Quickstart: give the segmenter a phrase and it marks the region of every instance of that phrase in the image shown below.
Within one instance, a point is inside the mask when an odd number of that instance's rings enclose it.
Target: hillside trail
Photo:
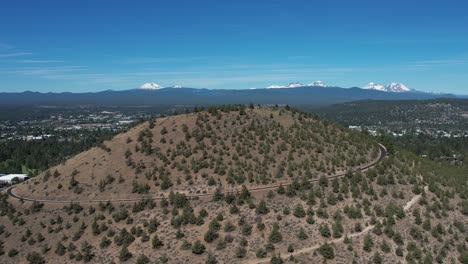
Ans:
[[[290,255],[294,256],[311,253],[319,248],[323,244],[316,244],[309,247],[303,248],[292,253],[283,254],[286,256],[290,256]],[[409,211],[413,205],[419,201],[422,196],[423,195],[419,194],[414,196],[405,204],[403,208],[405,213]],[[368,233],[375,228],[375,225],[371,225],[366,227],[366,228],[359,232],[352,233],[348,235],[349,238],[358,237]],[[248,264],[254,264],[269,263],[271,259],[265,258],[266,259],[253,260],[249,260],[243,263]],[[340,243],[344,241],[344,235],[342,237],[325,241],[328,243]],[[423,187],[426,193],[428,190],[428,186]]]
[[[43,203],[60,204],[77,203],[82,203],[86,204],[89,203],[112,202],[120,202],[120,203],[141,201],[146,199],[159,200],[164,199],[164,197],[144,197],[132,198],[110,199],[85,199],[63,200],[55,200],[40,198],[33,198],[20,195],[15,193],[14,190],[16,186],[13,186],[6,189],[6,193],[13,198],[24,201],[34,201]],[[289,180],[282,182],[277,182],[272,185],[267,185],[259,187],[248,188],[248,191],[253,194],[258,195],[266,194],[270,190],[278,189],[282,184],[283,188],[289,185],[293,182]],[[377,157],[367,164],[359,167],[352,172],[363,172],[375,166],[387,156],[387,150],[385,146],[379,143],[379,148],[380,152],[378,157]],[[181,191],[178,193],[186,194],[187,198],[210,199],[215,193],[198,194],[194,195]],[[347,171],[342,171],[333,175],[325,177],[329,180],[346,176]],[[224,190],[223,193],[233,192],[232,193],[240,192],[241,188],[233,188],[235,189]],[[319,178],[309,180],[310,183],[319,182]]]

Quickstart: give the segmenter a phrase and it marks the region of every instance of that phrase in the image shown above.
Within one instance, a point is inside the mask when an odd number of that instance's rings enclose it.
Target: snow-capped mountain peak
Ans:
[[[182,88],[182,86],[180,85],[176,85],[171,88]]]
[[[285,87],[290,88],[303,87],[304,85],[302,83],[298,82],[293,82],[295,83],[290,83]]]
[[[272,85],[265,88],[271,89],[276,88],[290,88],[309,87],[327,87],[327,86],[324,82],[320,81],[316,81],[309,84],[305,85],[299,82],[294,82],[290,83],[287,85]]]
[[[293,82],[295,83],[290,83],[287,85],[272,85],[265,88],[271,89],[278,88],[292,88],[303,87],[304,85],[302,83],[298,82]]]
[[[280,88],[286,88],[286,86],[282,85],[272,85],[265,88],[271,89]]]
[[[164,88],[164,87],[156,83],[146,83],[142,85],[137,89],[141,89],[152,90],[160,89]]]
[[[363,89],[378,90],[378,91],[391,92],[409,92],[413,90],[409,88],[405,85],[401,83],[395,82],[392,83],[386,86],[385,86],[371,82],[367,86],[363,87]]]
[[[321,87],[327,87],[327,86],[324,82],[319,80],[320,81],[315,81],[309,84],[308,85],[308,86]]]
[[[392,83],[386,87],[388,92],[408,92],[412,90],[405,85],[401,83],[395,82],[394,82]]]
[[[278,88],[295,88],[304,87],[306,86],[299,82],[293,82],[286,85],[272,85],[265,88],[271,89]]]
[[[385,86],[383,85],[377,84],[373,82],[370,82],[368,85],[363,87],[363,89],[375,90],[382,91],[387,91]]]

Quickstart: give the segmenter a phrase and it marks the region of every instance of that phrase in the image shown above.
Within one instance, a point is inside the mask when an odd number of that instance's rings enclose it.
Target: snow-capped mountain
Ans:
[[[362,89],[372,90],[385,91],[385,92],[387,91],[385,86],[383,85],[377,84],[373,82],[371,82],[366,86],[362,87]]]
[[[265,88],[267,88],[271,89],[278,88],[292,88],[303,87],[304,85],[302,83],[298,82],[293,82],[295,83],[291,83],[287,85],[272,85]]]
[[[394,92],[398,93],[405,92],[409,92],[414,91],[402,83],[394,82],[386,86],[380,85],[372,82],[367,85],[368,86],[362,87],[363,89],[374,90],[382,91],[387,92]]]
[[[174,84],[158,90],[162,85],[150,84],[142,85],[143,90],[135,90],[140,85],[134,85],[135,89],[127,90],[109,90],[93,93],[41,93],[28,91],[20,93],[12,93],[0,92],[0,105],[24,105],[25,103],[37,105],[51,105],[55,104],[80,105],[92,103],[99,105],[123,105],[127,106],[142,105],[204,105],[208,102],[214,102],[218,104],[230,104],[234,102],[243,103],[253,102],[263,104],[275,104],[279,102],[291,105],[310,105],[319,106],[361,100],[412,100],[442,98],[467,98],[467,95],[437,94],[414,90],[400,84],[391,84],[387,87],[373,83],[365,87],[367,90],[354,87],[347,88],[332,86],[327,88],[307,86],[298,88],[285,88],[299,86],[300,84],[283,85],[284,89],[271,89],[259,88],[255,90],[229,89],[210,89],[184,88],[173,88]]]
[[[290,88],[303,87],[304,85],[302,83],[298,82],[293,82],[295,83],[291,83],[286,86],[286,88]]]
[[[308,84],[308,86],[321,87],[327,87],[327,86],[324,82],[319,80],[320,81],[315,81],[312,83]]]
[[[361,88],[368,90],[374,90],[386,92],[392,92],[396,93],[409,92],[414,91],[414,90],[401,83],[395,82],[385,86],[373,82],[369,82],[371,83]],[[329,87],[322,81],[315,81],[306,85],[299,82],[293,82],[286,85],[273,85],[266,87],[267,89],[284,88],[289,88],[312,87]],[[178,85],[167,87],[162,86],[156,83],[146,83],[137,88],[143,90],[158,90],[164,88],[183,88],[182,86]]]
[[[291,88],[306,87],[310,86],[321,87],[325,87],[327,86],[324,82],[320,81],[316,81],[307,85],[301,84],[303,83],[297,82],[290,83],[287,85],[272,85],[265,88],[271,89],[276,88]]]
[[[395,82],[392,83],[386,87],[387,91],[390,92],[409,92],[413,90],[409,88],[405,85],[401,83]]]
[[[142,85],[137,89],[153,90],[155,90],[164,88],[166,88],[158,84],[154,83],[146,83]]]

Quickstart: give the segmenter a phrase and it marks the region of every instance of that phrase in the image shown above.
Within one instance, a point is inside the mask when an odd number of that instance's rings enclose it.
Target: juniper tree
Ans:
[[[272,243],[278,243],[282,241],[282,235],[279,229],[280,229],[278,223],[274,223],[273,226],[272,230],[269,236],[269,241]]]
[[[370,234],[367,234],[364,238],[364,242],[363,249],[364,251],[369,252],[371,251],[374,245],[373,240]]]
[[[196,240],[194,244],[193,244],[191,248],[192,252],[192,253],[197,254],[202,254],[205,250],[206,249],[204,244],[199,240]]]

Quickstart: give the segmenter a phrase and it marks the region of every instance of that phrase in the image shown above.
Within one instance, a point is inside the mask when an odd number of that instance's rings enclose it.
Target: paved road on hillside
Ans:
[[[164,198],[160,197],[138,197],[134,198],[112,199],[87,199],[65,200],[38,199],[37,199],[19,195],[14,192],[15,186],[13,186],[7,189],[7,193],[10,197],[24,201],[35,201],[43,203],[56,204],[68,204],[72,202],[87,203],[112,202],[133,202],[140,201],[146,199],[160,200]],[[380,154],[378,158],[367,164],[356,169],[352,170],[352,172],[361,172],[373,167],[387,156],[387,150],[385,146],[379,143]],[[259,187],[255,187],[248,189],[250,193],[265,192],[263,191],[273,190],[279,187],[281,185],[286,186],[292,183],[290,182],[284,182],[284,183]],[[212,197],[215,193],[207,193],[207,194],[185,195],[189,198],[207,198]],[[334,175],[328,176],[327,179],[331,179],[338,178],[345,176],[347,172],[341,172]],[[313,179],[308,182],[314,183],[319,181],[319,179]]]

